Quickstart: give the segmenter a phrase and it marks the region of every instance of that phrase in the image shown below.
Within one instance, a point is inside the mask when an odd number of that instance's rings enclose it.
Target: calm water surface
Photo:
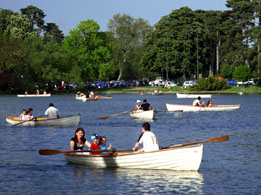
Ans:
[[[151,129],[157,136],[161,147],[177,144],[202,140],[217,136],[230,135],[230,140],[226,142],[204,144],[204,151],[202,163],[198,172],[187,172],[148,170],[106,169],[91,168],[84,166],[68,164],[62,154],[50,156],[40,156],[37,150],[45,148],[68,150],[70,140],[74,135],[75,128],[69,127],[11,127],[6,124],[5,117],[11,115],[18,116],[23,108],[34,108],[34,116],[42,116],[51,101],[58,108],[61,116],[81,113],[81,126],[86,130],[86,138],[90,140],[90,136],[94,133],[107,136],[108,142],[112,144],[114,148],[123,149],[132,148],[141,132],[141,126],[144,121],[130,119],[129,113],[109,118],[101,121],[99,117],[134,109],[136,100],[146,98],[156,110],[166,110],[165,102],[172,103],[191,104],[193,99],[178,99],[173,95],[152,96],[148,95],[113,95],[111,100],[106,99],[92,102],[83,102],[74,99],[74,95],[59,95],[46,98],[18,98],[14,96],[0,96],[0,189],[0,194],[174,194],[260,194],[261,184],[261,95],[213,95],[213,104],[241,104],[240,110],[234,111],[212,112],[172,113],[161,112],[156,116],[156,120],[151,122]]]

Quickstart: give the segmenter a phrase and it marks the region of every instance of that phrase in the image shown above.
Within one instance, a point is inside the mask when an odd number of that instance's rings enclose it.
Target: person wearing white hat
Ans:
[[[141,102],[142,101],[138,100],[137,99],[135,107],[135,111],[142,111],[143,110],[141,106]]]

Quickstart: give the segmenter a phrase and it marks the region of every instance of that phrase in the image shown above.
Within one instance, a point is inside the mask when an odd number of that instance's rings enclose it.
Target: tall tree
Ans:
[[[63,45],[72,55],[72,56],[76,61],[81,70],[81,77],[83,81],[91,81],[99,79],[106,79],[110,73],[111,68],[109,63],[110,57],[110,48],[106,39],[106,34],[102,32],[99,32],[99,25],[91,19],[86,21],[81,21],[77,28],[70,31],[68,36],[66,36]]]
[[[44,22],[45,24],[44,17],[46,16],[44,12],[36,6],[30,5],[25,8],[20,9],[21,13],[24,15],[26,15],[31,22],[31,28],[32,32],[34,30],[39,33],[41,33],[44,29]],[[39,28],[36,28],[37,27]]]
[[[108,24],[108,30],[112,33],[113,37],[113,45],[112,43],[113,51],[113,64],[117,64],[118,76],[117,80],[119,80],[123,77],[134,77],[134,74],[128,76],[128,73],[133,72],[138,63],[137,56],[135,50],[143,46],[144,42],[145,42],[147,33],[151,31],[152,27],[148,23],[148,22],[140,18],[135,19],[130,16],[125,14],[121,15],[119,14],[115,14]],[[140,71],[136,68],[136,74]],[[141,51],[143,50],[138,50]],[[142,55],[137,55],[140,56]]]
[[[64,36],[61,30],[59,30],[59,27],[54,23],[47,23],[45,27],[45,31],[44,35],[45,39],[54,38],[58,43],[62,43],[62,42],[64,38]]]

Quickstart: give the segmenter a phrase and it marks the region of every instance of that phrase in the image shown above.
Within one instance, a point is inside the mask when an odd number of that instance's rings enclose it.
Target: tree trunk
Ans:
[[[219,55],[219,48],[221,44],[221,40],[219,40],[217,45],[216,48],[216,74],[219,74],[220,73],[219,66],[219,62],[220,64],[219,60],[220,56]]]

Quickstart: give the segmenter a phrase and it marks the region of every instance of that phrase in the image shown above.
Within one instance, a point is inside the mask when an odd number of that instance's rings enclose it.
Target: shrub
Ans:
[[[202,78],[198,80],[198,84],[190,87],[189,89],[192,91],[213,91],[225,89],[230,88],[230,87],[226,82],[224,79],[220,80],[218,78],[214,77],[210,77],[206,78]]]

